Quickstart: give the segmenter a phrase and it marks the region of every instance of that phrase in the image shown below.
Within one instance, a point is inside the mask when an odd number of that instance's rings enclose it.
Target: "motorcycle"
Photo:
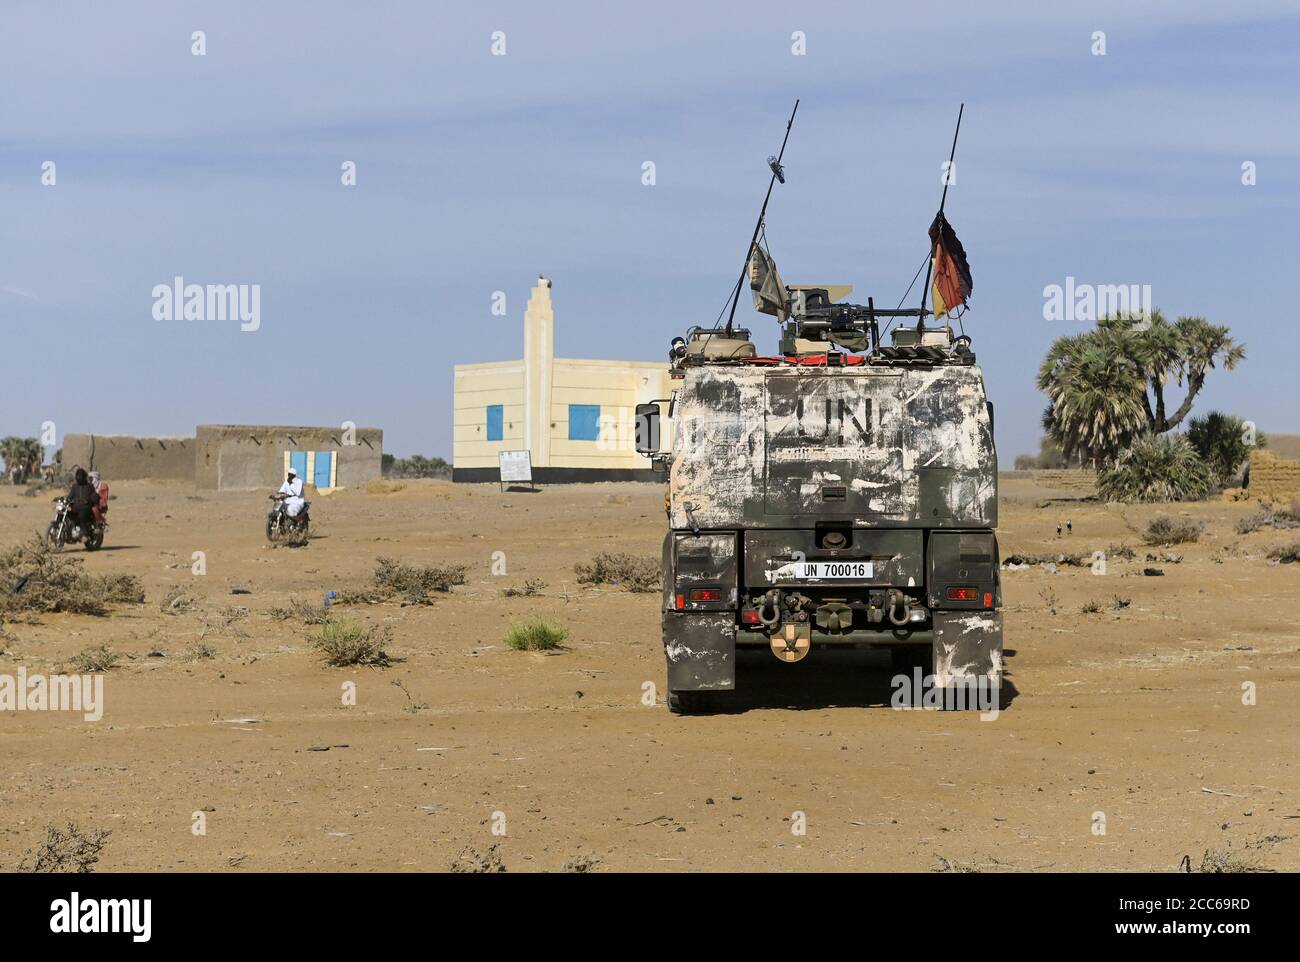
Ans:
[[[269,541],[285,540],[305,543],[309,535],[309,516],[310,502],[305,501],[302,511],[294,518],[288,514],[286,503],[287,496],[277,494],[268,496],[275,504],[267,516],[266,525],[266,536]]]
[[[86,551],[94,551],[101,547],[108,523],[102,520],[94,523],[83,529],[77,522],[66,497],[54,498],[55,516],[47,528],[45,538],[48,545],[55,550],[59,550],[69,543],[82,543]]]

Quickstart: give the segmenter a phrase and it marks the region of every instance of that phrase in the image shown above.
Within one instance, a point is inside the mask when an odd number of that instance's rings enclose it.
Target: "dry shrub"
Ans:
[[[23,873],[90,873],[111,833],[110,829],[83,831],[75,822],[69,822],[64,830],[52,825],[47,827],[45,839],[34,853],[30,850],[19,868]]]
[[[251,609],[244,606],[229,606],[216,611],[203,613],[200,617],[201,625],[199,639],[205,639],[209,633],[242,639],[249,637],[241,624],[251,615]]]
[[[1239,520],[1234,527],[1237,534],[1248,534],[1265,527],[1271,527],[1277,529],[1288,529],[1300,527],[1300,502],[1292,502],[1288,505],[1276,508],[1264,503],[1258,511]]]
[[[462,565],[424,566],[402,563],[388,557],[379,557],[377,561],[371,584],[358,589],[345,589],[339,593],[338,602],[345,604],[371,604],[386,601],[394,597],[400,597],[408,604],[433,604],[432,593],[448,593],[452,587],[466,583],[466,567]]]
[[[268,613],[271,618],[278,621],[289,620],[298,620],[304,624],[313,625],[323,624],[331,620],[330,612],[323,606],[317,606],[290,597],[288,606],[271,608]]]
[[[1263,509],[1238,520],[1234,526],[1235,533],[1242,535],[1252,533],[1263,527],[1271,525],[1272,521],[1272,515],[1270,511]]]
[[[1292,501],[1287,505],[1273,509],[1273,523],[1275,527],[1295,527],[1300,526],[1300,501]]]
[[[1059,598],[1054,590],[1049,587],[1040,591],[1039,595],[1045,606],[1053,616],[1057,614],[1059,603]]]
[[[145,594],[141,581],[136,576],[116,574],[112,575],[90,576],[92,593],[106,605],[113,604],[139,604],[145,602]]]
[[[188,591],[180,587],[176,587],[167,592],[158,606],[163,613],[175,615],[195,610],[198,606],[197,599]]]
[[[69,659],[68,666],[78,673],[84,674],[109,671],[117,665],[120,656],[102,644],[94,647],[87,647]]]
[[[1282,563],[1294,563],[1300,560],[1300,541],[1292,541],[1292,542],[1276,546],[1268,550],[1266,557],[1271,561],[1276,561]]]
[[[1222,850],[1213,850],[1207,849],[1203,854],[1200,864],[1194,867],[1189,856],[1184,856],[1179,866],[1189,873],[1220,874],[1255,873],[1271,871],[1260,864],[1255,858]]]
[[[126,575],[90,575],[82,571],[82,559],[54,552],[38,535],[30,541],[13,546],[0,554],[0,611],[50,613],[64,612],[93,615],[106,615],[110,605],[144,602],[144,590],[138,578]]]
[[[936,854],[939,864],[933,871],[937,873],[966,874],[975,874],[981,871],[979,867],[973,863],[952,859]]]
[[[547,586],[546,582],[540,579],[528,579],[520,586],[512,586],[503,590],[502,594],[506,597],[529,597],[538,595]]]
[[[1143,539],[1148,545],[1168,545],[1197,542],[1203,530],[1203,526],[1197,522],[1161,516],[1154,518],[1148,525]]]
[[[499,853],[499,844],[493,844],[485,853],[481,854],[472,847],[467,847],[450,863],[449,872],[456,874],[491,874],[508,872]]]
[[[612,553],[604,552],[595,556],[589,564],[576,563],[574,568],[579,584],[609,584],[621,586],[632,592],[650,592],[658,589],[661,584],[661,573],[659,561],[651,556],[633,556],[623,553]]]

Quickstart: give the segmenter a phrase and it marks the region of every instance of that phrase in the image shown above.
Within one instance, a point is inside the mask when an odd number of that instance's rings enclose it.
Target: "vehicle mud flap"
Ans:
[[[934,611],[933,671],[935,686],[948,687],[962,681],[984,678],[987,684],[998,686],[1001,680],[1003,640],[1002,627],[1002,615],[1000,611]]]
[[[675,691],[733,690],[735,686],[736,640],[736,616],[732,610],[714,613],[687,613],[665,612],[663,618],[663,635],[667,668],[668,689]]]

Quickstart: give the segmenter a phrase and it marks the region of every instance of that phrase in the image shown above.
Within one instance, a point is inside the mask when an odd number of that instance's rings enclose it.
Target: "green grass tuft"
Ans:
[[[368,666],[385,667],[389,665],[389,657],[384,648],[384,644],[391,640],[391,629],[384,627],[373,627],[354,620],[330,620],[322,624],[314,637],[314,644],[321,652],[330,667]]]
[[[557,649],[569,636],[569,631],[558,623],[547,621],[540,618],[535,618],[519,623],[512,624],[506,633],[505,642],[510,649],[519,650],[542,651]]]

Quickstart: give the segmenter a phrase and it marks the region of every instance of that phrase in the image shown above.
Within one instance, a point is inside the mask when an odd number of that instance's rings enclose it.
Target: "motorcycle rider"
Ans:
[[[300,514],[306,503],[303,497],[303,481],[297,477],[295,469],[291,466],[288,470],[286,480],[277,493],[277,499],[282,501],[289,517],[294,518]]]
[[[74,482],[69,491],[67,498],[70,513],[76,524],[83,532],[89,531],[94,521],[94,508],[99,502],[99,496],[91,483],[86,471],[78,466],[74,476]]]
[[[109,485],[103,481],[99,471],[93,469],[88,476],[91,484],[98,496],[97,502],[93,509],[94,519],[97,524],[105,521],[109,498]]]

